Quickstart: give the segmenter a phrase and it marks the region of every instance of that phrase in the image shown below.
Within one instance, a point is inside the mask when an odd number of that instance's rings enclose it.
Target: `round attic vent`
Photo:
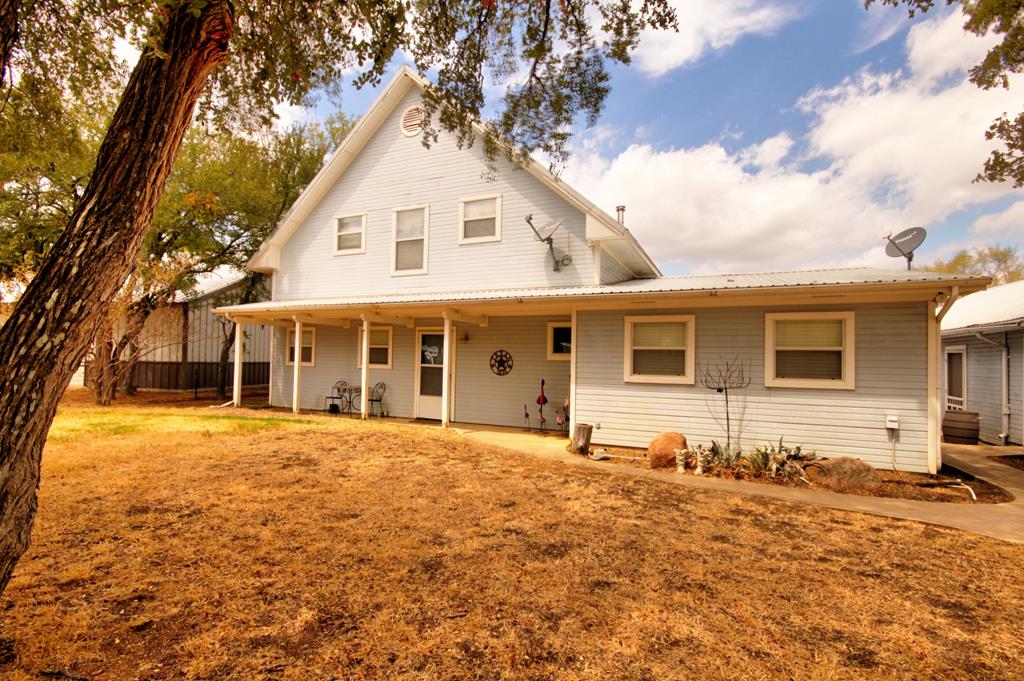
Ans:
[[[413,136],[418,135],[424,126],[424,111],[418,106],[411,106],[403,112],[400,123],[402,132],[405,136]]]

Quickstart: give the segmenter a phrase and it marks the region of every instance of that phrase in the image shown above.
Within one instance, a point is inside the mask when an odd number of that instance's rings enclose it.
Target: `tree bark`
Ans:
[[[0,0],[0,83],[6,78],[8,71],[13,50],[19,36],[19,13],[21,5],[21,0]]]
[[[226,0],[210,0],[194,15],[191,3],[183,2],[160,19],[164,33],[160,40],[163,58],[151,47],[145,50],[133,71],[98,154],[95,170],[67,226],[14,309],[11,319],[0,330],[0,591],[5,590],[17,561],[28,547],[36,508],[42,449],[61,396],[105,316],[112,298],[120,289],[138,259],[144,237],[209,75],[226,57],[234,21],[232,5]]]

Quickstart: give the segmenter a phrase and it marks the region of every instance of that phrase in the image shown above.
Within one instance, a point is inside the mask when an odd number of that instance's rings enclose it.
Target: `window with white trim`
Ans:
[[[547,360],[559,360],[566,361],[570,360],[572,351],[572,322],[549,322],[547,325]]]
[[[392,369],[393,328],[389,326],[370,326],[369,359],[369,368]],[[362,368],[363,330],[361,326],[358,331],[357,356],[357,368]]]
[[[428,211],[426,205],[407,209],[396,210],[394,214],[394,249],[393,274],[419,274],[426,273],[427,267],[426,257],[427,251]]]
[[[500,241],[501,237],[501,200],[500,196],[483,197],[472,199],[465,199],[460,202],[460,213],[459,222],[460,226],[459,239],[460,244],[482,243]]]
[[[794,313],[766,313],[765,386],[775,387],[854,389],[855,385],[854,364],[854,312],[794,312]]]
[[[366,214],[362,214],[338,217],[335,221],[336,228],[335,255],[364,253],[365,224]]]
[[[625,339],[624,380],[628,382],[693,384],[695,369],[695,319],[693,315],[625,316]]]
[[[301,366],[315,366],[315,352],[316,330],[315,326],[302,329],[301,362]],[[294,366],[295,348],[295,333],[294,329],[288,329],[288,336],[286,365],[290,366]]]

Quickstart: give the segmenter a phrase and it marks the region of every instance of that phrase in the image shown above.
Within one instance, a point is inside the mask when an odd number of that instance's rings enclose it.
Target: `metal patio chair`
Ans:
[[[379,382],[370,389],[369,400],[369,410],[371,415],[374,415],[374,404],[377,405],[377,416],[384,416],[383,401],[387,387],[384,382]]]

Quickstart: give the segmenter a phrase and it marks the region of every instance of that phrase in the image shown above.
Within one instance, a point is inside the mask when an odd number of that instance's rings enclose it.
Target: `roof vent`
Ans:
[[[617,220],[619,223],[624,225],[624,214],[626,209],[625,205],[617,205],[616,208],[617,216]]]
[[[424,127],[424,111],[418,106],[411,106],[404,111],[401,117],[400,126],[403,134],[410,137],[418,135]]]

